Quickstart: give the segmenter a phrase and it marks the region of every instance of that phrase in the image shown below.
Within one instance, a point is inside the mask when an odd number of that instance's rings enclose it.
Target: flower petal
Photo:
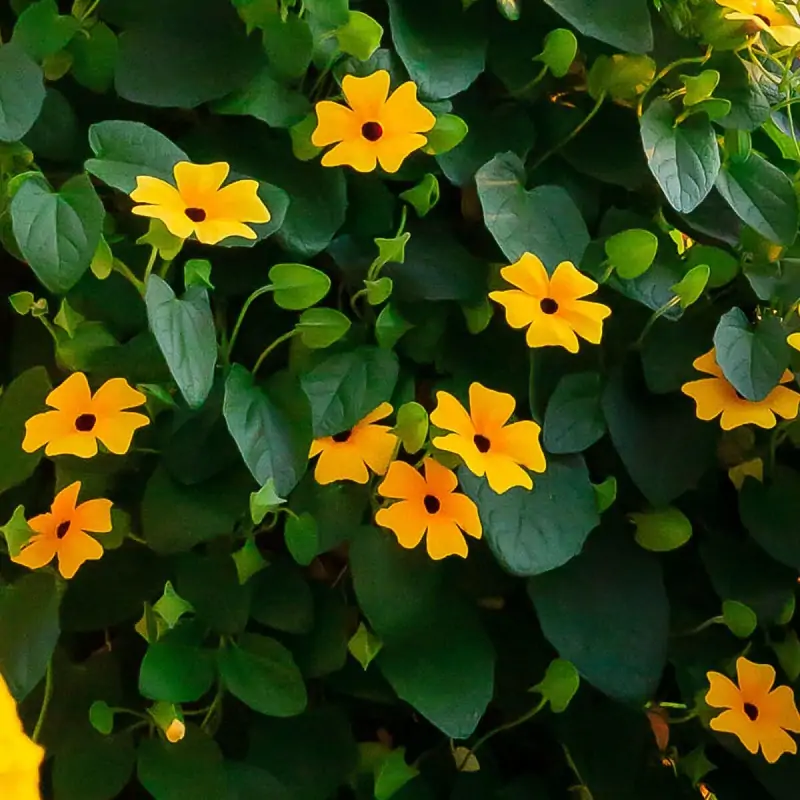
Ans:
[[[730,385],[721,378],[705,378],[685,383],[681,388],[682,393],[692,398],[696,404],[696,415],[700,420],[708,421],[713,419],[730,405]]]
[[[541,427],[533,421],[527,420],[510,424],[497,433],[492,441],[492,451],[508,456],[518,463],[535,472],[544,472],[546,468],[546,459],[540,443]]]
[[[430,420],[433,425],[444,430],[452,431],[463,437],[470,439],[475,435],[475,429],[469,414],[459,401],[451,393],[444,391],[436,391],[437,406],[430,415]]]
[[[70,433],[61,437],[51,439],[45,449],[46,456],[72,455],[82,458],[92,458],[97,454],[98,449],[95,431],[84,433],[73,430]]]
[[[592,344],[599,344],[602,338],[603,328],[603,322],[611,313],[611,309],[603,304],[586,301],[578,300],[561,307],[558,314],[559,318],[563,319],[572,329],[579,336]]]
[[[321,161],[322,165],[328,167],[347,165],[352,167],[358,171],[364,173],[374,171],[377,165],[377,151],[375,145],[360,138],[341,142],[324,155]]]
[[[393,406],[387,402],[382,402],[377,408],[368,414],[353,427],[358,428],[359,426],[372,424],[384,419],[392,414],[393,410]]]
[[[384,475],[395,453],[398,439],[387,426],[367,425],[354,428],[348,443],[354,446],[362,459],[370,468],[374,472],[379,475]]]
[[[510,418],[514,411],[516,402],[512,395],[490,389],[477,382],[473,382],[469,387],[470,413],[476,432],[485,436],[491,440]]]
[[[378,486],[377,491],[381,496],[396,499],[421,499],[427,492],[426,481],[419,472],[407,463],[399,461],[392,462],[382,483]]]
[[[377,524],[390,530],[395,534],[400,545],[407,549],[412,549],[419,544],[427,528],[429,518],[421,503],[417,502],[404,500],[377,511],[375,518]]]
[[[317,126],[311,136],[311,143],[318,147],[324,147],[340,141],[354,139],[361,136],[361,124],[356,114],[350,109],[343,105],[330,101],[322,101],[317,103],[315,108],[317,115]]]
[[[346,75],[342,81],[342,91],[349,105],[356,113],[362,123],[368,121],[379,121],[388,95],[390,84],[390,76],[386,70],[379,70],[366,77],[361,78],[351,75]]]
[[[10,556],[13,562],[32,569],[38,569],[50,563],[54,557],[57,549],[58,541],[55,537],[49,536],[39,535],[31,538],[30,543],[24,547],[17,556]]]
[[[140,216],[158,219],[164,224],[172,235],[182,239],[187,239],[194,231],[195,224],[186,215],[183,209],[174,209],[170,207],[151,205],[143,205],[132,208],[132,214]]]
[[[424,133],[431,130],[436,122],[436,116],[417,100],[417,85],[412,81],[407,81],[395,90],[385,103],[379,120],[387,135],[391,136],[397,133]]]
[[[452,493],[442,498],[440,514],[449,518],[453,521],[467,534],[477,539],[482,538],[482,526],[476,504],[467,496],[460,493]]]
[[[21,448],[28,453],[34,452],[52,440],[61,440],[74,434],[75,432],[73,415],[59,411],[51,411],[32,416],[25,424],[26,433]]]
[[[794,739],[787,733],[779,727],[767,727],[763,725],[760,728],[759,738],[762,752],[766,761],[771,764],[776,763],[782,755],[788,753],[793,754],[797,754],[797,745]]]
[[[47,396],[46,404],[54,408],[77,416],[90,410],[91,392],[86,375],[81,372],[74,372]]]
[[[741,709],[743,705],[740,689],[726,676],[720,673],[712,671],[707,673],[707,677],[709,681],[709,689],[704,700],[709,706],[717,708],[734,708]]]
[[[435,495],[441,501],[446,495],[451,493],[456,489],[458,482],[454,472],[448,469],[432,458],[426,458],[423,463],[425,472],[426,492]]]
[[[522,328],[531,324],[540,306],[540,301],[523,291],[515,290],[494,291],[489,293],[489,298],[503,306],[506,312],[506,319],[509,326],[516,329]]]
[[[716,360],[715,348],[712,349],[694,360],[692,366],[698,371],[712,375],[716,377],[724,379],[724,375]]]
[[[78,498],[81,487],[81,481],[76,481],[60,491],[56,496],[51,507],[51,513],[57,524],[66,521],[73,521],[75,514]]]
[[[71,530],[61,541],[58,550],[58,559],[59,571],[64,578],[71,579],[83,563],[89,560],[97,560],[102,558],[104,551],[100,543],[84,532],[77,530]]]
[[[467,438],[457,434],[452,434],[445,436],[432,438],[433,445],[443,451],[454,453],[462,458],[467,468],[478,477],[484,477],[486,466],[486,455],[478,450],[472,438]]]
[[[173,169],[178,192],[186,207],[194,207],[206,209],[207,205],[222,185],[229,173],[229,165],[223,161],[205,165],[183,161],[176,164]]]
[[[793,419],[797,417],[800,406],[800,395],[795,391],[783,386],[778,386],[770,392],[763,402],[769,406],[771,410],[780,416],[785,419]]]
[[[751,754],[757,754],[759,747],[758,729],[742,710],[728,710],[710,720],[710,726],[714,731],[734,734]]]
[[[49,536],[55,536],[56,528],[61,520],[57,519],[52,513],[46,513],[35,516],[28,521],[29,527],[37,533]]]
[[[146,395],[131,387],[124,378],[112,378],[104,383],[97,391],[92,399],[91,410],[98,418],[103,416],[143,405],[146,403]]]
[[[776,688],[762,701],[760,708],[760,718],[787,730],[800,733],[800,715],[796,706],[794,692],[791,687],[783,685]]]
[[[242,179],[234,182],[220,189],[212,198],[206,209],[208,216],[214,219],[263,224],[270,220],[270,214],[265,204],[258,195],[259,182],[251,179]]]
[[[738,683],[744,703],[751,703],[759,707],[767,697],[774,684],[776,676],[775,670],[771,665],[752,662],[743,656],[738,658],[736,662]]]
[[[215,219],[210,219],[194,225],[194,232],[199,242],[209,245],[214,245],[231,236],[237,236],[252,240],[258,238],[254,230],[243,223],[231,220]]]
[[[526,334],[526,341],[529,347],[534,348],[549,346],[560,346],[572,353],[577,353],[579,349],[579,340],[568,322],[557,315],[547,315],[537,309],[533,320]]]
[[[314,475],[318,484],[325,485],[338,481],[346,480],[365,485],[369,479],[369,473],[358,448],[349,441],[341,443],[336,443],[322,451],[317,462]]]
[[[112,520],[111,516],[112,502],[107,499],[98,498],[86,501],[75,508],[73,518],[74,524],[79,530],[100,533],[109,533],[112,529]]]
[[[148,205],[161,206],[181,210],[185,209],[185,204],[175,186],[161,179],[150,176],[138,176],[136,188],[131,192],[130,197],[134,202]]]
[[[730,430],[748,424],[753,424],[768,430],[776,425],[776,419],[774,414],[765,403],[752,403],[737,399],[738,403],[732,403],[723,410],[720,420],[720,424],[723,430]]]
[[[516,262],[501,269],[501,275],[509,283],[517,287],[538,300],[548,296],[550,280],[547,271],[539,258],[527,252]]]
[[[513,487],[520,486],[530,491],[533,487],[533,483],[529,474],[510,458],[500,455],[492,457],[491,452],[486,461],[486,478],[493,491],[498,494],[503,494]]]
[[[440,518],[436,517],[431,518],[428,525],[428,530],[426,539],[427,551],[430,557],[435,560],[440,560],[451,555],[455,555],[465,558],[468,554],[468,547],[464,536],[459,528],[454,522]]]
[[[397,172],[405,159],[413,152],[423,147],[428,143],[426,137],[420,134],[413,133],[409,134],[401,134],[390,136],[383,136],[376,144],[376,154],[382,168],[388,173],[393,173]]]
[[[110,452],[119,455],[127,453],[130,448],[133,436],[136,430],[149,424],[151,419],[143,414],[125,411],[114,414],[109,414],[98,418],[93,433],[105,446]]]
[[[764,28],[764,29],[778,44],[784,47],[796,47],[800,42],[800,29],[791,25],[772,25]]]
[[[558,264],[550,280],[550,296],[561,305],[597,292],[598,285],[595,281],[584,275],[569,261]]]

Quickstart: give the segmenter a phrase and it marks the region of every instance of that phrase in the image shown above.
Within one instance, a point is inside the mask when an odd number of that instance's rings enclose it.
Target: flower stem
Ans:
[[[292,329],[275,340],[263,350],[255,364],[252,372],[253,378],[255,376],[265,360],[273,350],[277,348],[281,344],[289,339],[298,333],[297,329]]]
[[[146,287],[147,282],[153,270],[158,254],[158,249],[154,246],[152,246],[150,256],[148,260],[145,270],[143,281],[144,286]]]
[[[46,670],[44,695],[38,718],[33,731],[32,738],[33,742],[38,742],[40,737],[47,713],[53,694],[53,663],[51,658],[48,662]]]
[[[252,303],[261,296],[275,289],[271,283],[270,285],[262,287],[256,290],[247,298],[240,311],[237,319],[227,347],[227,358],[229,359],[237,339],[245,317]]]
[[[113,264],[114,268],[130,282],[143,297],[145,293],[144,283],[138,279],[126,264],[118,259],[114,259]]]

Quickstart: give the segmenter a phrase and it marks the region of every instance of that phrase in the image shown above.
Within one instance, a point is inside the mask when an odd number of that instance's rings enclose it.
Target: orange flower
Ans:
[[[781,11],[773,0],[717,0],[717,4],[732,10],[724,16],[728,19],[748,23],[756,29],[767,33],[779,44],[785,47],[794,47],[800,43],[800,28],[790,15]]]
[[[319,455],[314,474],[316,481],[321,484],[328,484],[335,481],[348,480],[362,484],[368,483],[369,477],[368,466],[375,474],[384,475],[396,450],[398,438],[391,431],[391,427],[373,424],[390,415],[394,408],[385,402],[357,423],[351,430],[314,440],[311,446],[309,458]]]
[[[10,800],[41,800],[39,785],[39,768],[44,756],[44,750],[26,735],[17,713],[16,704],[1,674],[0,676],[0,797]]]
[[[47,396],[46,403],[57,410],[35,415],[26,422],[26,434],[21,447],[27,452],[33,452],[46,445],[45,453],[49,456],[68,454],[84,458],[91,458],[98,453],[98,439],[112,454],[124,454],[129,450],[135,430],[149,424],[149,418],[143,414],[124,411],[146,403],[146,398],[142,393],[132,388],[123,378],[110,379],[92,396],[86,376],[79,372],[73,374]]]
[[[363,79],[347,74],[342,81],[342,90],[349,107],[330,101],[322,101],[316,104],[318,123],[311,140],[315,146],[322,147],[338,143],[324,155],[321,162],[323,166],[349,165],[361,173],[375,170],[378,161],[386,172],[395,173],[409,154],[426,145],[427,139],[421,134],[432,130],[436,121],[435,116],[417,100],[415,83],[409,81],[403,84],[389,96],[390,78],[388,71],[380,70]]]
[[[86,560],[99,560],[103,554],[103,547],[86,532],[105,533],[112,531],[111,501],[106,499],[93,499],[77,505],[81,482],[75,482],[61,491],[54,500],[50,512],[32,518],[29,523],[35,534],[17,555],[11,557],[14,562],[36,570],[48,564],[57,556],[59,570],[64,578],[71,579]]]
[[[531,477],[522,467],[538,472],[544,472],[546,468],[545,457],[539,441],[541,427],[532,420],[506,424],[514,411],[516,402],[511,395],[491,390],[474,382],[469,388],[470,410],[469,414],[452,395],[444,391],[437,392],[437,406],[430,416],[435,426],[454,432],[449,435],[433,438],[433,444],[438,448],[459,455],[471,472],[480,477],[485,475],[492,489],[500,495],[516,485],[530,490],[534,487]]]
[[[751,401],[739,395],[733,386],[728,382],[716,361],[714,348],[693,362],[694,369],[714,376],[689,382],[682,386],[681,391],[695,400],[697,418],[708,422],[721,414],[720,425],[725,431],[747,424],[753,424],[766,429],[774,427],[776,423],[776,414],[785,419],[793,419],[797,416],[800,405],[800,394],[784,386],[776,386],[762,401]],[[793,379],[792,373],[787,369],[779,382],[786,383]]]
[[[707,674],[710,687],[705,699],[709,707],[729,709],[711,720],[711,728],[716,731],[735,734],[751,754],[756,754],[760,748],[766,760],[773,764],[785,753],[795,754],[797,750],[796,741],[785,731],[800,732],[800,718],[795,703],[793,689],[784,685],[772,690],[776,675],[773,666],[757,664],[741,656],[737,661],[737,674],[738,686],[721,673],[711,672]]]
[[[257,194],[259,185],[255,180],[238,180],[222,188],[230,169],[228,163],[220,162],[207,165],[199,165],[188,162],[178,162],[173,169],[175,185],[151,176],[137,176],[137,185],[130,196],[138,205],[132,209],[132,214],[160,219],[174,236],[185,239],[194,234],[201,243],[214,245],[228,237],[237,236],[256,240],[257,234],[246,223],[267,223],[272,216]]]
[[[606,305],[581,299],[597,291],[598,284],[581,273],[569,262],[559,263],[551,278],[540,259],[530,253],[525,253],[517,262],[500,270],[503,278],[518,289],[490,292],[489,297],[505,307],[508,324],[513,328],[527,328],[526,340],[529,347],[560,346],[573,353],[579,352],[579,337],[597,345],[602,339],[603,322],[612,312]]]
[[[425,477],[406,462],[395,461],[391,464],[385,479],[378,488],[380,496],[401,500],[376,513],[376,523],[393,531],[402,547],[409,549],[416,547],[427,533],[427,551],[431,558],[439,560],[451,555],[467,556],[468,548],[462,532],[478,539],[483,535],[477,508],[471,499],[455,491],[458,482],[455,474],[431,458],[425,458],[424,463]]]

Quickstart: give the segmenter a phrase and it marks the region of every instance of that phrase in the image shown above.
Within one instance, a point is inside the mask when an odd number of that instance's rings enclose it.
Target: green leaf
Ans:
[[[193,606],[176,592],[171,582],[167,581],[164,587],[164,591],[161,597],[157,600],[153,606],[153,610],[165,621],[170,628],[174,628],[185,614],[195,611]]]
[[[243,585],[247,584],[250,578],[257,574],[269,565],[266,559],[262,556],[258,546],[254,538],[249,537],[239,549],[232,553],[232,557],[236,567],[239,583]]]
[[[417,402],[412,401],[404,404],[397,410],[397,420],[394,430],[401,442],[406,452],[413,455],[422,449],[427,439],[429,427],[429,418],[426,409]]]
[[[601,383],[600,374],[593,372],[565,375],[559,382],[549,400],[544,419],[543,434],[543,443],[547,451],[558,454],[577,453],[587,449],[602,437],[606,428],[601,406]]]
[[[302,344],[311,349],[323,349],[329,347],[343,337],[348,331],[352,323],[348,317],[336,309],[324,308],[310,308],[302,313],[296,325],[296,329],[299,333]]]
[[[375,800],[389,800],[393,797],[407,784],[419,774],[419,770],[414,766],[406,763],[405,754],[405,748],[399,748],[390,753],[384,760],[378,769],[375,777],[374,794]]]
[[[578,41],[574,34],[568,29],[558,28],[549,32],[545,38],[543,52],[534,59],[540,61],[547,66],[552,74],[559,79],[567,75],[571,66],[577,55],[578,49]]]
[[[28,523],[26,518],[24,506],[18,505],[15,509],[10,519],[4,526],[0,527],[0,531],[4,536],[8,549],[9,555],[13,557],[18,555],[23,547],[35,533]]]
[[[657,98],[650,105],[640,120],[642,141],[650,170],[656,179],[670,204],[679,212],[687,213],[695,209],[710,192],[720,171],[719,149],[714,131],[708,118],[702,115],[693,116],[677,126],[674,112],[670,104],[662,98]]]
[[[783,641],[772,641],[771,645],[777,656],[781,667],[787,675],[792,684],[800,677],[800,640],[794,630],[790,629]]]
[[[173,744],[160,737],[143,738],[138,746],[137,771],[138,778],[144,788],[157,800],[185,800],[190,797],[209,797],[222,798],[227,796],[227,783],[222,754],[216,742],[196,725],[187,724],[185,739]]]
[[[0,588],[0,673],[4,678],[13,696],[19,703],[32,691],[43,678],[59,637],[59,596],[53,574],[39,572],[26,574],[12,584]]]
[[[114,736],[105,736],[81,730],[80,734],[71,737],[58,747],[53,773],[53,788],[55,800],[110,800],[120,796],[131,779],[136,761],[136,754],[131,734],[127,731]]]
[[[786,342],[786,333],[779,317],[769,314],[752,327],[742,309],[734,308],[722,315],[714,334],[715,358],[725,377],[742,396],[751,401],[762,401],[778,383],[789,364],[790,349]]]
[[[247,370],[239,365],[233,364],[226,381],[223,413],[229,430],[244,460],[258,484],[263,486],[270,478],[274,481],[275,489],[282,497],[288,495],[305,471],[311,438],[304,426],[300,427],[291,424],[285,410],[279,406],[269,392],[255,385],[253,378]]]
[[[580,553],[589,534],[600,522],[587,469],[580,456],[561,459],[551,459],[544,474],[535,476],[533,489],[514,488],[500,496],[494,493],[485,480],[475,477],[464,468],[458,472],[463,491],[476,502],[483,525],[484,535],[492,551],[506,570],[515,575],[527,576],[540,574],[561,566]]]
[[[116,35],[103,21],[99,21],[88,30],[83,27],[81,35],[74,37],[67,48],[72,57],[71,74],[78,83],[95,92],[104,93],[112,86],[119,47]]]
[[[285,521],[284,534],[287,548],[297,563],[303,566],[308,566],[319,553],[318,526],[313,516],[306,511],[297,516],[291,516]]]
[[[256,492],[251,493],[250,498],[250,511],[252,521],[257,525],[261,524],[267,513],[276,509],[287,501],[279,496],[275,489],[274,478],[269,478],[261,488]]]
[[[411,205],[419,217],[424,217],[438,203],[440,195],[439,181],[434,174],[426,173],[417,185],[400,193],[400,198]]]
[[[302,573],[286,561],[277,561],[258,574],[253,581],[253,593],[251,605],[251,617],[263,625],[292,634],[305,634],[310,632],[314,623],[314,606],[312,592]]]
[[[635,539],[640,546],[647,550],[655,552],[668,552],[676,549],[688,542],[692,535],[692,525],[690,521],[679,509],[672,507],[641,513],[631,513],[629,517],[636,527]]]
[[[151,275],[147,283],[145,299],[149,327],[183,396],[190,408],[199,408],[205,401],[213,386],[217,355],[216,331],[206,288],[190,287],[179,300],[169,285],[156,275]]]
[[[749,607],[744,604],[734,600],[724,600],[722,608],[723,614],[722,614],[725,624],[732,633],[739,638],[746,639],[752,635],[757,627],[758,621],[756,614]]]
[[[744,162],[730,161],[723,165],[716,182],[717,189],[739,218],[771,242],[783,245],[791,245],[796,238],[798,225],[798,202],[791,179],[785,173],[756,153],[752,153]]]
[[[692,106],[702,102],[708,99],[712,96],[720,81],[720,74],[717,70],[711,69],[705,69],[698,76],[681,75],[680,79],[686,89],[683,100],[685,106]]]
[[[397,358],[392,352],[372,347],[361,347],[355,350],[330,356],[301,378],[301,385],[311,405],[314,437],[330,436],[349,429],[384,402],[390,400],[397,382],[399,368]]]
[[[617,496],[617,482],[615,476],[610,476],[599,484],[593,484],[598,513],[602,514],[614,504]]]
[[[105,701],[94,701],[89,708],[89,717],[90,723],[95,730],[105,736],[111,735],[114,725],[114,712]]]
[[[290,310],[304,310],[314,305],[325,297],[330,289],[331,281],[326,274],[312,267],[301,264],[288,263],[274,265],[269,272],[269,277],[274,287],[274,297],[276,304],[282,308]]]
[[[395,263],[404,264],[406,255],[406,246],[409,242],[411,238],[411,233],[406,231],[402,234],[392,238],[376,238],[375,243],[378,249],[378,254],[376,261],[378,266],[382,266],[389,263]]]
[[[292,153],[294,157],[301,161],[309,161],[315,158],[324,149],[313,144],[311,138],[317,126],[317,114],[312,112],[307,115],[304,119],[292,126],[289,131],[292,145]]]
[[[89,130],[89,143],[96,158],[88,160],[85,165],[88,172],[112,187],[128,194],[136,187],[136,177],[149,174],[174,185],[173,170],[176,163],[190,160],[185,152],[172,143],[166,136],[142,123],[129,121],[109,120],[92,125]]]
[[[210,654],[197,647],[176,641],[174,634],[149,645],[140,667],[139,678],[139,692],[149,699],[174,703],[198,702],[212,687],[215,675],[214,665]]]
[[[658,561],[631,542],[612,536],[607,531],[590,538],[582,554],[565,567],[530,579],[528,591],[536,609],[543,632],[562,658],[571,661],[585,679],[612,698],[626,702],[640,702],[652,696],[659,683],[665,665],[669,624],[669,605]]]
[[[347,54],[352,55],[362,61],[368,61],[380,45],[383,34],[383,27],[375,20],[367,14],[359,11],[349,11],[348,22],[335,30],[335,34],[341,51]]]
[[[529,191],[525,190],[525,171],[522,161],[511,152],[496,156],[476,173],[476,183],[486,225],[508,260],[515,263],[526,251],[535,254],[550,271],[563,261],[580,264],[589,241],[589,234],[580,212],[569,194],[560,186],[539,186]]]
[[[636,53],[649,52],[653,47],[653,34],[647,0],[544,0],[558,13],[585,35],[598,39],[622,50]]]
[[[66,293],[78,282],[90,265],[100,240],[105,211],[87,176],[81,175],[69,179],[58,192],[52,192],[43,179],[32,179],[25,182],[16,193],[11,203],[11,215],[14,235],[24,257],[42,284],[53,293]]]
[[[543,680],[532,689],[538,692],[549,702],[551,710],[555,713],[563,713],[568,707],[572,699],[579,689],[580,683],[580,676],[574,665],[569,661],[561,659],[555,659],[549,665]]]
[[[695,244],[688,251],[686,264],[690,269],[696,266],[707,265],[710,271],[708,282],[708,288],[719,288],[729,283],[735,278],[739,271],[739,260],[728,252],[716,247],[705,245]]]
[[[487,45],[484,18],[480,7],[463,11],[458,0],[443,0],[434,4],[421,0],[389,0],[390,24],[394,45],[410,76],[418,86],[422,94],[433,99],[448,98],[463,91],[484,71]]]
[[[55,0],[39,0],[26,8],[15,24],[11,42],[25,50],[33,60],[40,63],[47,57],[53,55],[65,47],[81,27],[79,21],[72,16],[60,15]]]
[[[134,103],[160,107],[193,108],[203,103],[220,98],[246,83],[259,67],[263,56],[256,37],[248,38],[232,4],[215,2],[198,4],[192,0],[171,0],[168,6],[143,3],[130,7],[119,42],[119,51],[115,74],[115,87],[119,97]]]
[[[305,7],[319,22],[324,28],[329,29],[338,27],[346,24],[349,17],[349,0],[305,0]]]
[[[182,249],[184,240],[172,234],[161,220],[150,218],[148,226],[148,231],[137,239],[136,243],[150,246],[156,248],[159,257],[166,261],[171,261],[175,259]]]
[[[212,267],[211,262],[205,259],[188,259],[184,265],[184,287],[188,290],[193,287],[205,288],[213,290],[215,288],[211,282],[211,273]]]
[[[658,248],[658,239],[652,232],[642,229],[629,229],[616,234],[607,239],[604,245],[605,252],[610,264],[614,267],[619,277],[628,280],[638,277],[648,270],[655,259]]]
[[[280,76],[292,79],[300,78],[305,74],[311,61],[313,49],[313,38],[307,20],[294,14],[283,15],[275,13],[267,15],[262,25],[263,35],[263,44],[270,66]]]
[[[414,327],[412,323],[408,322],[392,304],[388,304],[383,308],[379,314],[375,324],[375,337],[380,347],[386,350],[392,350],[403,335]]]
[[[303,679],[289,651],[276,640],[256,634],[243,634],[236,643],[231,643],[218,650],[218,663],[221,677],[230,692],[249,707],[262,714],[279,717],[288,717],[300,714],[306,709],[307,695]]]
[[[0,461],[0,494],[26,480],[33,474],[43,455],[43,449],[32,453],[25,453],[21,447],[25,432],[25,422],[37,413],[45,409],[45,399],[52,389],[46,369],[42,366],[35,366],[20,375],[6,387],[0,396],[0,452],[4,453]]]
[[[708,284],[711,272],[707,265],[701,264],[690,269],[682,279],[671,288],[680,299],[680,305],[683,310],[696,302],[702,295]]]
[[[108,278],[113,270],[114,257],[110,247],[105,238],[101,235],[100,240],[90,263],[90,268],[94,276],[100,280],[104,280]]]
[[[465,121],[460,117],[454,114],[444,114],[436,118],[436,122],[433,128],[425,134],[428,142],[422,150],[429,155],[442,155],[457,147],[466,137],[469,130]]]
[[[366,298],[369,305],[376,306],[382,304],[391,296],[393,289],[393,282],[391,278],[385,276],[372,281],[365,280]]]
[[[19,45],[11,42],[0,47],[0,142],[14,142],[20,140],[33,126],[40,114],[46,95],[42,70],[25,52]]]
[[[359,627],[348,642],[348,650],[353,657],[357,660],[364,670],[366,670],[381,650],[383,646],[382,640],[369,630],[363,622],[359,622]]]

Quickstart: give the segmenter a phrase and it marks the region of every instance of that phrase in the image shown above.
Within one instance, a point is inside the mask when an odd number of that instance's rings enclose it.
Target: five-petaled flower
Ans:
[[[788,686],[773,687],[776,675],[773,666],[754,663],[743,657],[737,659],[737,685],[724,675],[716,672],[707,673],[710,686],[705,702],[711,707],[728,709],[710,721],[712,730],[734,734],[751,754],[756,754],[760,749],[765,759],[770,763],[774,763],[785,753],[795,754],[797,750],[796,742],[786,731],[800,733],[800,717],[795,702],[793,690]]]
[[[69,454],[84,458],[94,457],[98,451],[98,439],[112,453],[120,455],[129,451],[134,431],[150,423],[146,415],[126,410],[145,404],[146,398],[142,393],[134,389],[122,378],[111,378],[92,396],[86,376],[77,371],[50,393],[45,402],[55,410],[35,415],[26,422],[26,434],[21,447],[27,452],[33,452],[46,445],[45,453],[49,456]]]
[[[728,19],[747,23],[757,31],[762,31],[767,33],[779,44],[785,47],[793,47],[800,44],[800,28],[795,20],[788,13],[781,10],[773,0],[717,0],[717,4],[732,10],[724,15]]]
[[[1,674],[0,676],[0,797],[16,800],[40,800],[39,777],[39,768],[44,756],[44,750],[26,735],[18,715],[15,702]]]
[[[180,161],[173,168],[175,185],[151,176],[137,176],[137,185],[130,196],[137,204],[132,210],[133,214],[160,219],[174,236],[185,240],[193,234],[201,243],[213,245],[228,237],[238,236],[248,239],[257,239],[257,234],[247,223],[256,224],[269,222],[271,216],[266,206],[258,196],[258,182],[250,179],[239,180],[222,187],[229,173],[229,165],[224,162],[200,165]]]
[[[751,401],[741,396],[725,377],[716,360],[714,348],[693,362],[695,370],[714,376],[689,382],[682,386],[682,392],[696,400],[696,417],[707,422],[721,414],[720,425],[725,431],[747,424],[754,424],[763,428],[773,428],[776,423],[776,414],[785,419],[793,419],[797,416],[800,405],[800,394],[782,385],[776,386],[766,397],[759,401]],[[786,370],[781,378],[781,384],[790,382],[793,378],[792,372]]]
[[[601,342],[604,321],[612,312],[606,305],[581,299],[597,291],[598,284],[578,271],[571,262],[561,262],[550,277],[542,262],[533,254],[525,253],[517,262],[500,270],[503,278],[517,288],[512,290],[493,291],[488,296],[505,307],[508,324],[514,328],[528,327],[526,340],[529,347],[562,346],[572,353],[579,352],[579,336],[595,345]]]
[[[522,466],[537,472],[544,472],[546,468],[545,457],[539,439],[542,428],[534,421],[523,421],[507,424],[515,409],[516,401],[511,395],[489,389],[477,382],[471,384],[469,391],[470,409],[469,413],[450,393],[443,391],[437,392],[437,406],[430,416],[434,426],[453,432],[446,436],[435,437],[432,442],[437,448],[459,455],[471,472],[480,477],[485,475],[491,488],[500,495],[516,485],[532,490],[532,479]]]
[[[59,571],[64,578],[71,579],[84,562],[101,558],[104,551],[102,545],[86,532],[107,533],[112,529],[111,511],[112,503],[106,499],[92,499],[77,505],[81,484],[78,480],[58,493],[52,504],[50,512],[32,518],[28,524],[35,533],[17,555],[11,557],[13,561],[31,569],[37,569],[49,564],[57,555]]]
[[[436,120],[433,114],[417,100],[417,86],[411,81],[404,83],[389,96],[390,78],[388,71],[379,70],[364,78],[346,75],[342,82],[342,90],[349,107],[330,101],[322,101],[316,104],[318,123],[312,135],[312,143],[319,147],[339,143],[324,155],[321,162],[323,166],[349,165],[361,173],[375,170],[377,161],[386,172],[395,173],[407,156],[427,143],[427,138],[423,135],[434,127]]]
[[[314,474],[317,482],[323,484],[346,480],[362,484],[367,483],[370,475],[369,470],[378,475],[384,475],[395,453],[398,439],[388,426],[374,424],[390,415],[394,408],[388,403],[384,402],[358,422],[352,429],[335,435],[316,439],[312,443],[309,458],[319,455]]]
[[[425,476],[405,462],[395,461],[391,464],[385,478],[378,488],[380,496],[400,501],[378,511],[375,518],[376,523],[393,531],[402,547],[409,549],[415,548],[426,534],[427,551],[432,559],[439,560],[451,555],[467,557],[468,547],[462,532],[478,539],[482,537],[482,528],[476,505],[466,495],[456,492],[457,479],[454,473],[431,458],[426,458],[423,463]]]

